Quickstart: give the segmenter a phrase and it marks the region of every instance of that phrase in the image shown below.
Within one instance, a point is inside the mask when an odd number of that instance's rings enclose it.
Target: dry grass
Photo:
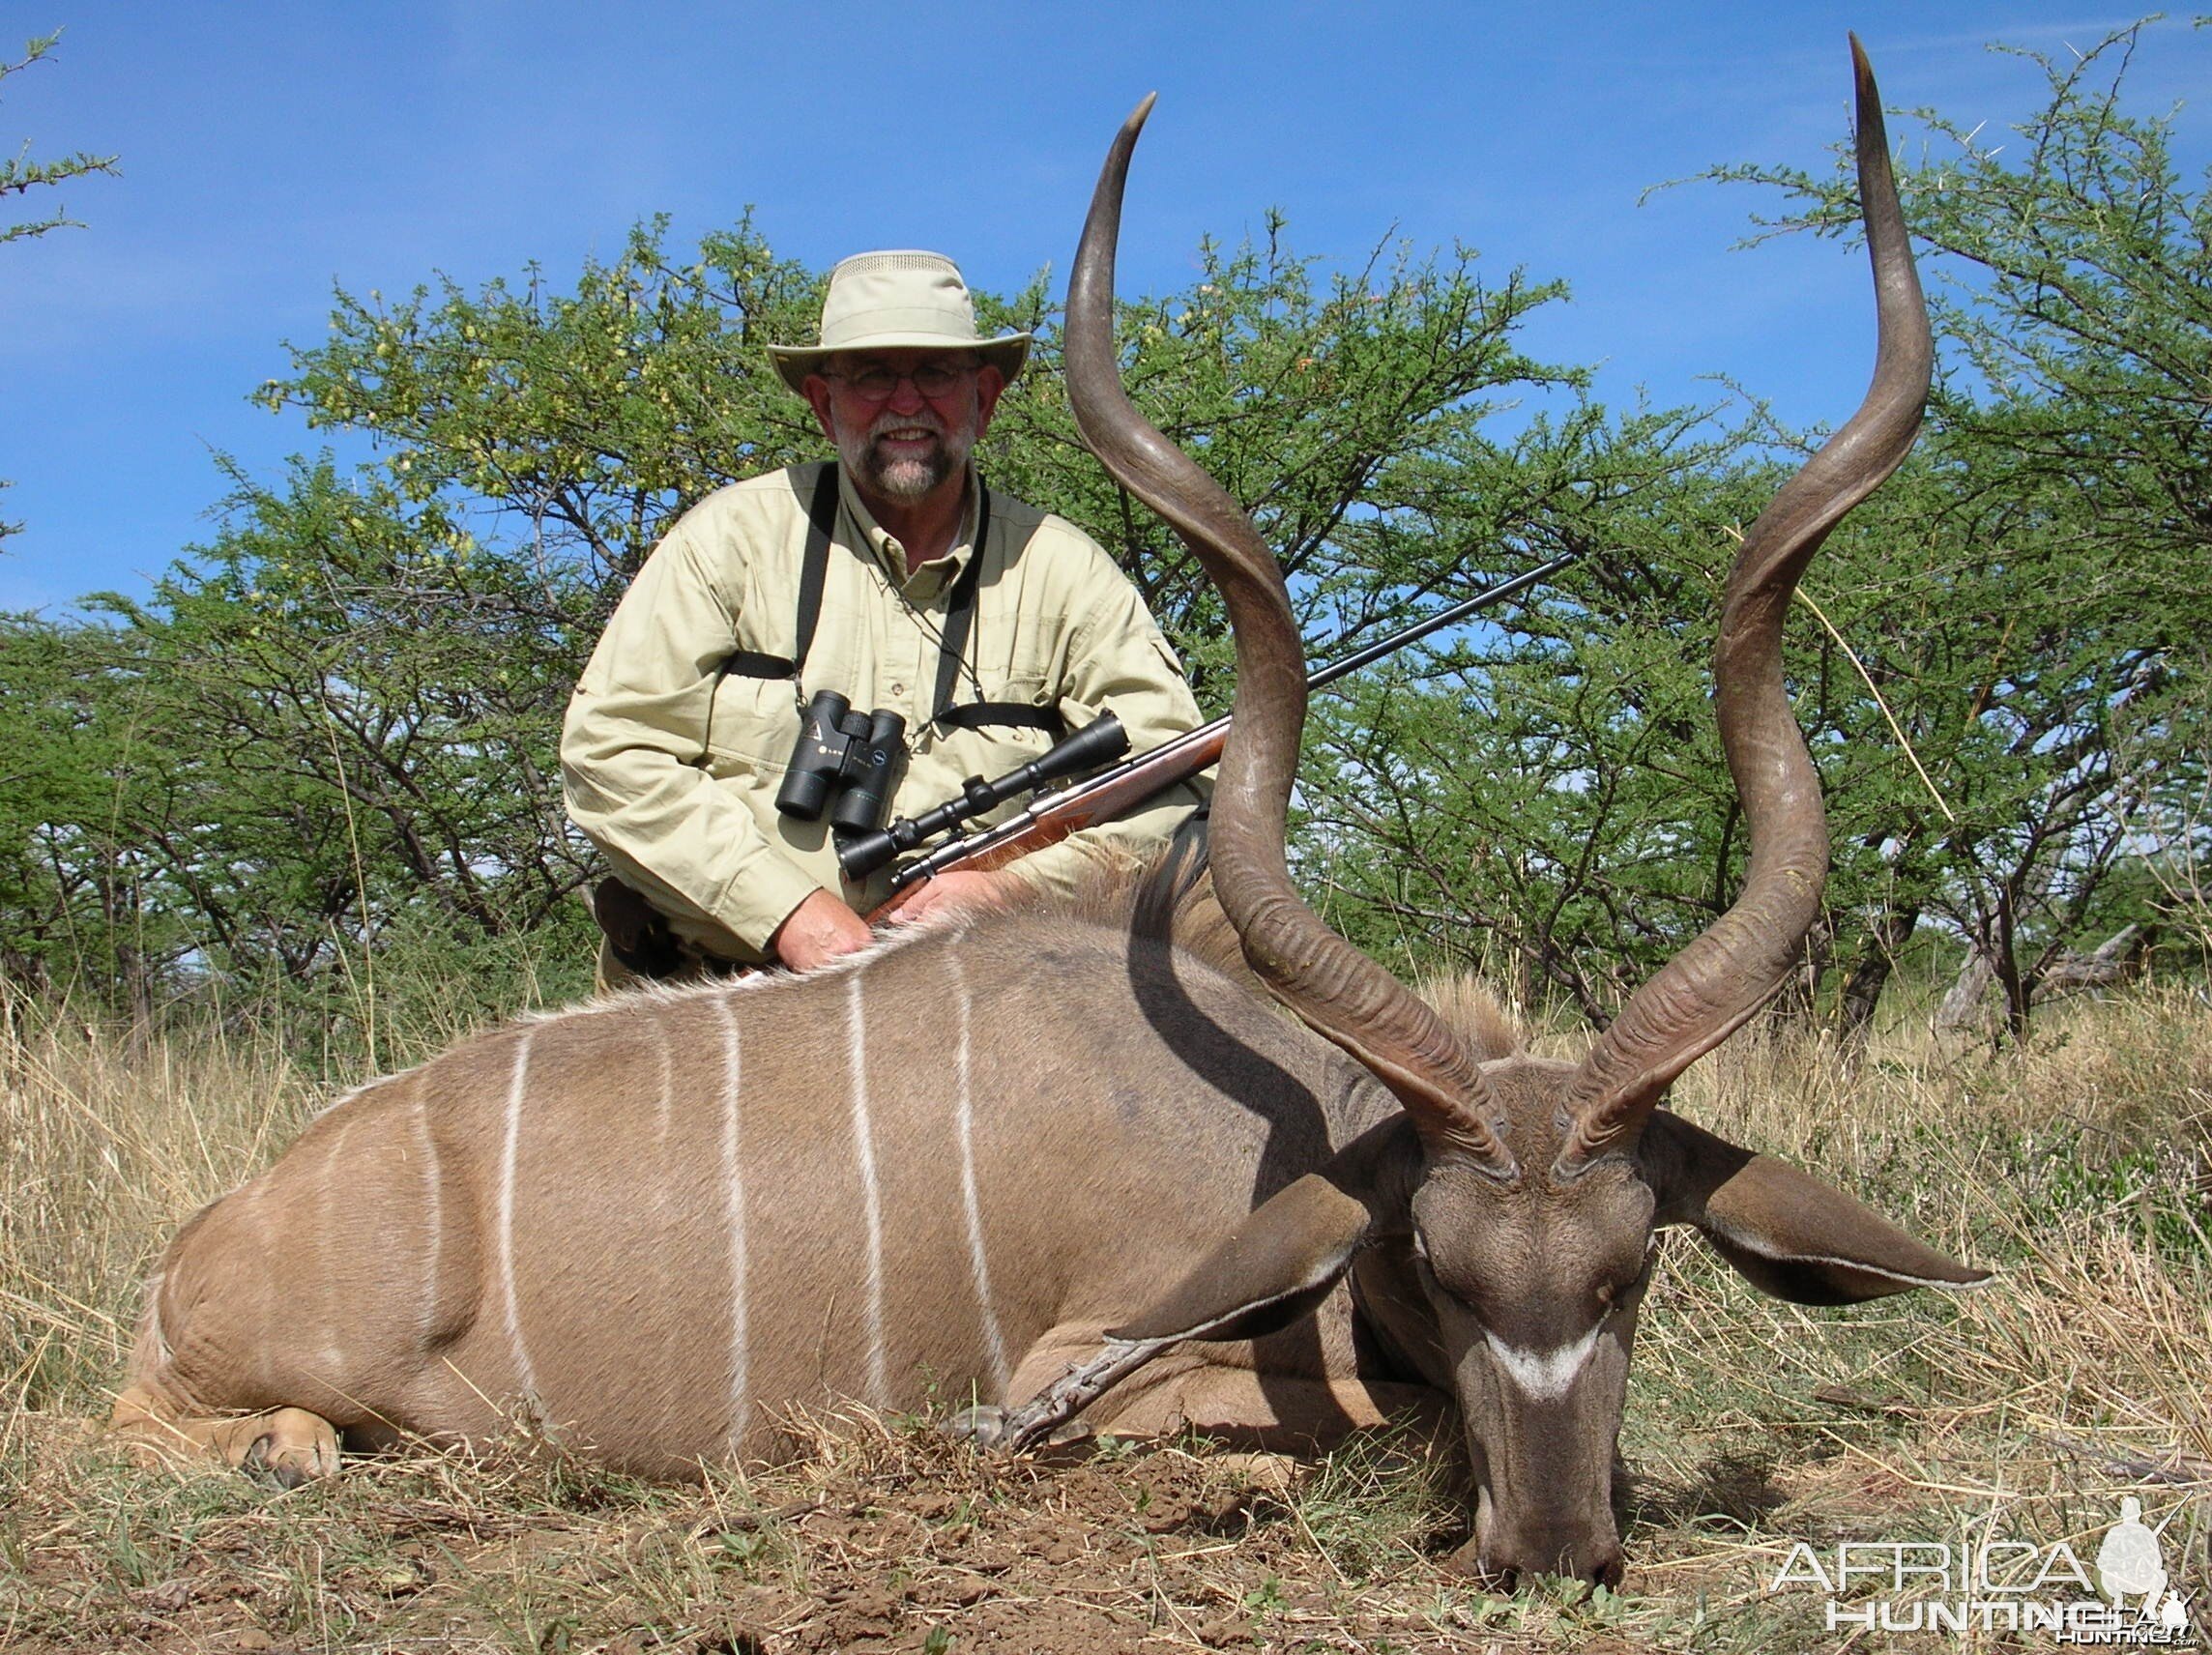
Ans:
[[[1810,1166],[1938,1244],[2003,1271],[1980,1293],[1908,1295],[1845,1311],[1805,1311],[1760,1297],[1688,1237],[1670,1239],[1647,1307],[1623,1447],[1630,1578],[1623,1595],[1559,1589],[1498,1599],[1441,1572],[1438,1560],[1465,1532],[1447,1470],[1373,1442],[1309,1467],[1184,1446],[1092,1448],[1009,1464],[948,1445],[916,1421],[855,1415],[792,1421],[803,1450],[792,1464],[672,1490],[615,1479],[524,1435],[479,1460],[432,1456],[360,1465],[333,1483],[281,1494],[234,1476],[160,1476],[130,1469],[81,1434],[122,1370],[137,1279],[179,1218],[270,1157],[326,1092],[276,1045],[210,1032],[133,1041],[14,1002],[0,1010],[0,1648],[200,1650],[1459,1650],[1549,1648],[1781,1651],[1882,1644],[1822,1630],[1818,1597],[1766,1589],[1794,1540],[1956,1538],[1967,1524],[2091,1552],[2125,1492],[2139,1495],[2201,1625],[2212,1617],[2205,1567],[2212,1469],[2212,1012],[2199,1000],[2153,994],[2052,1015],[2028,1051],[1996,1055],[1896,1036],[1855,1065],[1794,1039],[1740,1040],[1686,1081],[1678,1106],[1714,1129]],[[2048,1635],[1997,1636],[1976,1647],[2048,1647]]]

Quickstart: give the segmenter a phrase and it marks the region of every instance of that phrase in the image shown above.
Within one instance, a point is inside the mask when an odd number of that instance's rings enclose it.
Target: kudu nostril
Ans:
[[[1467,1577],[1490,1588],[1506,1593],[1512,1592],[1517,1585],[1519,1571],[1484,1555],[1482,1541],[1473,1538],[1462,1545],[1443,1560],[1442,1566],[1451,1573]]]
[[[1444,1560],[1444,1568],[1507,1594],[1542,1576],[1616,1588],[1625,1576],[1625,1556],[1616,1537],[1599,1535],[1578,1528],[1566,1532],[1553,1527],[1519,1534],[1497,1531],[1469,1540]]]

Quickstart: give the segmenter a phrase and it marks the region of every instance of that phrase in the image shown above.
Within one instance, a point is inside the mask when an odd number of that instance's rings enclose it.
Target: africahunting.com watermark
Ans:
[[[1769,1594],[1815,1589],[1824,1594],[1827,1629],[1966,1634],[2048,1632],[2057,1644],[2190,1649],[2198,1647],[2194,1607],[2168,1570],[2163,1537],[2182,1508],[2168,1513],[2154,1527],[2144,1522],[2139,1500],[2129,1495],[2087,1565],[2067,1542],[2038,1544],[1998,1534],[1994,1517],[1958,1542],[1846,1541],[1821,1550],[1805,1541],[1794,1544],[1766,1587]]]

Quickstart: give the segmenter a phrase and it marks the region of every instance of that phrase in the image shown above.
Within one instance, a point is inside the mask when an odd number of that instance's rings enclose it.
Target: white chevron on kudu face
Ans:
[[[1602,1322],[1575,1341],[1549,1350],[1532,1351],[1510,1346],[1486,1330],[1484,1338],[1499,1367],[1524,1395],[1534,1402],[1561,1401],[1569,1392],[1593,1353]]]

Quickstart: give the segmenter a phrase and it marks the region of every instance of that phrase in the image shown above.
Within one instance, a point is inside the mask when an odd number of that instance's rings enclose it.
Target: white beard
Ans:
[[[864,433],[839,433],[837,448],[845,467],[867,491],[906,504],[925,498],[964,466],[973,447],[973,432],[950,432],[933,416],[901,417],[887,413],[878,417]],[[936,440],[929,450],[921,454],[888,456],[879,450],[876,440],[887,431],[927,427]]]

